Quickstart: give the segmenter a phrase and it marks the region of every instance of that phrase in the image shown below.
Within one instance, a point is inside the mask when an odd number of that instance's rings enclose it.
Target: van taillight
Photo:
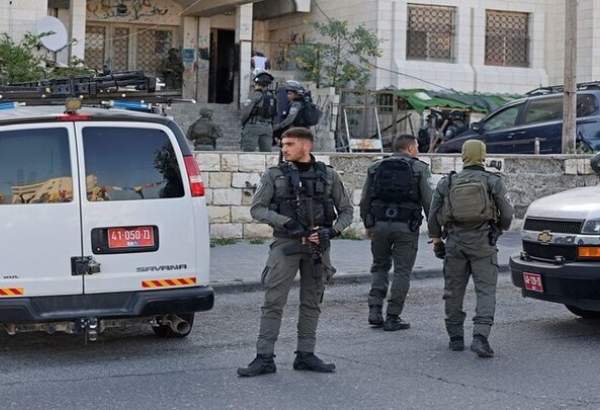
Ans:
[[[201,197],[205,195],[205,190],[198,165],[194,157],[190,155],[191,156],[184,156],[184,161],[189,180],[192,197]]]

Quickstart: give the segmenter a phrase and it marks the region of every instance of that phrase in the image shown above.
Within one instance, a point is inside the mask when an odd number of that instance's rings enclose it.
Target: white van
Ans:
[[[92,340],[106,328],[127,326],[130,322],[143,320],[151,323],[156,334],[163,337],[183,337],[190,333],[195,312],[211,310],[215,295],[209,284],[209,245],[208,222],[203,185],[198,167],[179,127],[169,117],[117,109],[85,108],[66,113],[64,107],[18,107],[0,111],[0,323],[9,334],[28,331],[84,333]]]
[[[592,319],[600,319],[600,194],[598,186],[588,186],[569,190],[538,199],[531,204],[526,212],[524,226],[522,231],[523,251],[511,257],[510,262],[513,284],[521,289],[523,296],[563,304],[574,314],[583,318]]]

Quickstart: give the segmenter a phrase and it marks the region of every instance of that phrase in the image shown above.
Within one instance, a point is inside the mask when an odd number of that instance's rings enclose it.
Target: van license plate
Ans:
[[[543,293],[544,291],[542,283],[542,278],[540,274],[525,272],[523,272],[523,278],[525,289],[534,292]]]
[[[111,249],[136,248],[155,247],[154,229],[150,226],[141,226],[143,227],[121,228],[108,228],[108,247]]]

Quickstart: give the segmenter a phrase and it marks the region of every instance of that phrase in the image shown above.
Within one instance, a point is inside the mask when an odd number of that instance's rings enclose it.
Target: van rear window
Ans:
[[[83,138],[87,192],[88,201],[101,201],[138,200],[183,197],[184,193],[182,178],[174,149],[166,133],[157,129],[114,127],[90,127],[83,128]]]
[[[73,189],[71,165],[69,150],[69,137],[66,128],[46,128],[42,129],[15,130],[11,131],[0,131],[0,205],[15,204],[32,204],[70,202],[73,197]]]

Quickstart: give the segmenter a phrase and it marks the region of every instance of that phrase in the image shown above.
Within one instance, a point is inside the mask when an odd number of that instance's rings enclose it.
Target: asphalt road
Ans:
[[[211,256],[210,279],[213,286],[233,288],[238,290],[258,287],[261,273],[264,268],[268,253],[270,241],[266,241],[261,244],[256,244],[246,241],[241,241],[237,243],[211,248]],[[372,260],[371,248],[371,240],[349,240],[337,239],[332,241],[331,256],[332,262],[337,270],[336,280],[340,281],[369,280],[369,272]],[[413,271],[413,277],[432,277],[441,275],[442,261],[434,257],[431,244],[428,244],[429,238],[425,235],[421,235],[419,239],[419,249]],[[501,268],[508,269],[509,256],[520,253],[522,247],[521,235],[517,232],[507,232],[501,236],[498,245],[498,261]]]
[[[9,409],[372,409],[600,409],[598,374],[600,367],[600,322],[577,319],[559,305],[523,299],[504,274],[500,279],[497,321],[491,340],[497,354],[494,359],[479,359],[471,352],[449,352],[443,327],[441,279],[414,280],[404,316],[414,327],[405,331],[390,333],[366,327],[366,285],[345,285],[327,289],[317,349],[323,358],[337,363],[338,373],[326,375],[291,370],[295,345],[295,320],[297,313],[297,288],[291,295],[277,351],[278,374],[251,379],[239,379],[235,369],[253,358],[261,293],[230,294],[218,296],[215,310],[198,315],[193,333],[186,340],[158,340],[148,326],[104,334],[97,343],[85,345],[81,337],[62,335],[36,335],[0,336],[0,408]],[[470,320],[473,308],[472,292],[466,303]]]

